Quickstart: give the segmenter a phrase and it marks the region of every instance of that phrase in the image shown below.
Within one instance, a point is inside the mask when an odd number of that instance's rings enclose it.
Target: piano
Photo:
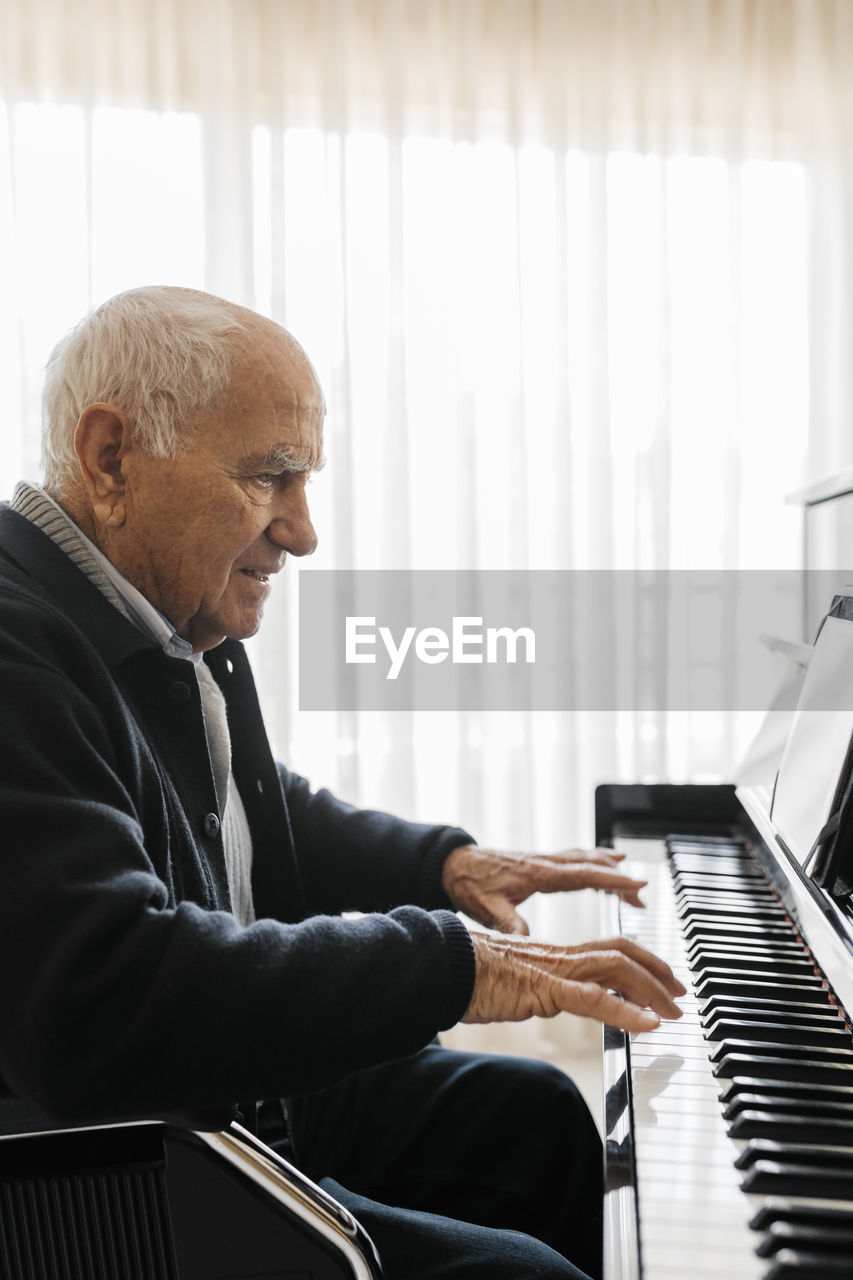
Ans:
[[[596,791],[596,841],[626,853],[632,873],[648,879],[643,911],[602,894],[607,934],[623,933],[665,958],[688,989],[682,1019],[637,1036],[606,1028],[604,1046],[606,1180],[604,1280],[824,1280],[853,1274],[853,745],[853,593],[837,596],[819,632],[778,767],[770,783],[743,786],[603,785]]]

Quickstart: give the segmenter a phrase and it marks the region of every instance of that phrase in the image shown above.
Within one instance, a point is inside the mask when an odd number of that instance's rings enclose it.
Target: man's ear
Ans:
[[[127,416],[115,404],[95,403],[84,409],[78,422],[75,435],[75,449],[81,466],[82,478],[91,506],[93,520],[96,525],[117,528],[124,524],[126,516],[126,477],[121,464],[130,444],[130,430]]]

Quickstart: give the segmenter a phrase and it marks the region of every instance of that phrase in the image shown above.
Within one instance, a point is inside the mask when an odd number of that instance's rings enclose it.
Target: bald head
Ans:
[[[298,342],[280,326],[246,308],[201,291],[167,286],[152,286],[121,293],[98,307],[57,344],[48,361],[43,397],[43,456],[46,489],[58,497],[79,493],[80,469],[74,442],[78,424],[88,406],[105,403],[124,414],[135,445],[157,458],[173,458],[191,442],[197,423],[209,417],[227,400],[234,370],[259,339],[273,339],[280,350],[298,364],[311,365]]]

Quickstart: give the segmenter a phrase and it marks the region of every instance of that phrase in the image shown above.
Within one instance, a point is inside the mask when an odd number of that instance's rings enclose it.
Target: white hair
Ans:
[[[240,316],[244,309],[208,294],[187,289],[166,286],[135,289],[113,297],[88,315],[56,345],[47,363],[43,397],[43,430],[42,457],[48,489],[79,474],[74,438],[80,415],[88,405],[99,402],[114,404],[128,416],[132,439],[146,452],[157,457],[174,457],[189,444],[197,416],[213,411],[225,398],[230,380],[230,361],[236,337],[248,331]]]

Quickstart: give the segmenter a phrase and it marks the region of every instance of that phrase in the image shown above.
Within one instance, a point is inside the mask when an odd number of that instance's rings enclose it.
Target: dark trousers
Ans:
[[[333,1088],[289,1100],[294,1161],[352,1211],[374,1240],[389,1280],[574,1280],[601,1274],[602,1155],[597,1130],[574,1084],[558,1069],[532,1059],[456,1052],[433,1044],[415,1057],[361,1072]]]

